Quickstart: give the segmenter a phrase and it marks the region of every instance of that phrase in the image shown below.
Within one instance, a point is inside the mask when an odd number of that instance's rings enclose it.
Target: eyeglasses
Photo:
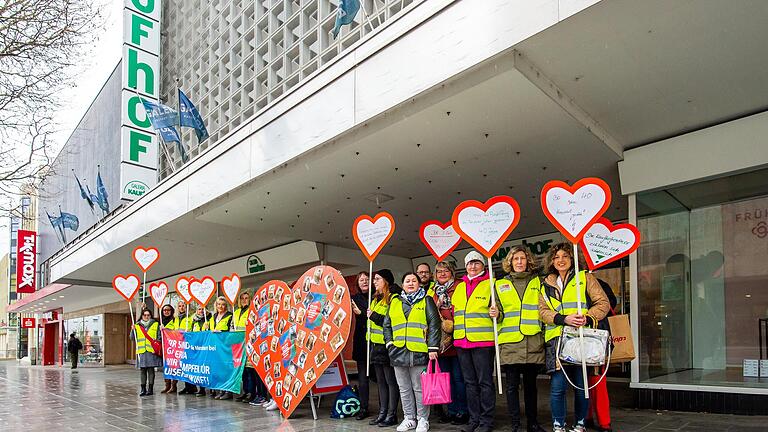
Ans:
[[[431,273],[430,271],[418,271],[415,273],[420,274],[427,274],[427,275]]]
[[[384,279],[378,276],[376,276],[372,279],[375,281],[379,281]]]
[[[449,274],[452,273],[448,270],[436,270],[436,274]]]

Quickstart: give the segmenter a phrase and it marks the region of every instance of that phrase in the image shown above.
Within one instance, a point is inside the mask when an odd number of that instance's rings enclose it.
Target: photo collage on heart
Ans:
[[[346,343],[350,328],[351,301],[348,288],[342,275],[330,266],[318,266],[307,271],[290,289],[285,282],[274,280],[268,282],[255,291],[246,328],[247,341],[246,355],[262,379],[281,410],[287,418],[335,358],[340,354]]]

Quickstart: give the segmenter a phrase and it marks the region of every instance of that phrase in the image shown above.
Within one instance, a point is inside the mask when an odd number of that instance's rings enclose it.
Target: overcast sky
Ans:
[[[61,93],[63,104],[62,108],[57,115],[57,121],[60,126],[60,132],[56,134],[55,141],[57,145],[56,154],[71,134],[121,58],[122,44],[122,0],[103,0],[106,5],[104,12],[107,20],[106,30],[99,38],[88,57],[82,60],[85,70],[78,80],[80,84]],[[0,257],[8,253],[10,233],[7,217],[3,216],[0,223]],[[47,221],[39,221],[39,223],[47,223]]]

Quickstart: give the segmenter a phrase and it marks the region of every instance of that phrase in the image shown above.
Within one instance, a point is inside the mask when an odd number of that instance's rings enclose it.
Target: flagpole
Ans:
[[[175,167],[166,147],[164,139],[162,138],[162,134],[158,133],[158,131],[150,121],[151,126],[157,138],[159,139],[160,143],[159,147],[162,147],[163,154],[168,162],[171,169],[171,173],[175,172]],[[131,90],[133,90],[136,95],[141,101],[143,107],[143,99],[135,87]],[[158,98],[157,103],[160,104],[159,99],[159,95]],[[180,130],[179,132],[179,138],[181,135]],[[145,111],[146,113],[146,106]]]
[[[184,151],[183,142],[183,131],[181,123],[181,104],[180,89],[179,80],[177,77],[175,80],[176,84],[177,104],[178,119],[179,127],[179,146],[181,151]],[[183,161],[183,153],[179,155],[182,157],[182,163]]]
[[[362,9],[365,16],[365,20],[367,20],[369,27],[372,33],[374,30],[374,28],[371,22],[370,16],[369,16],[367,12],[364,4],[364,0],[360,2],[361,8]]]
[[[60,204],[58,207],[60,211],[60,228],[62,236],[63,241],[66,246],[66,242],[67,243],[64,231],[64,221]]]

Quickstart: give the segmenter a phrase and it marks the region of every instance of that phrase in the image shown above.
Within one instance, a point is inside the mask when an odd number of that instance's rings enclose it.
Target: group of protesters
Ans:
[[[399,286],[390,270],[382,269],[373,273],[372,301],[368,305],[369,273],[361,272],[357,277],[358,293],[352,296],[352,309],[356,317],[353,339],[353,358],[357,363],[361,408],[356,417],[360,421],[369,418],[369,376],[376,381],[378,392],[378,413],[367,423],[381,427],[395,427],[398,432],[430,430],[430,406],[422,404],[421,376],[430,361],[436,360],[441,370],[450,373],[451,403],[433,409],[437,421],[461,426],[461,432],[486,432],[494,429],[496,400],[494,376],[497,343],[500,363],[505,375],[509,426],[512,431],[544,432],[538,418],[538,375],[546,372],[550,377],[550,403],[553,432],[584,432],[590,423],[599,431],[611,431],[607,389],[600,370],[593,370],[586,384],[592,386],[589,406],[582,390],[585,385],[581,367],[556,361],[556,347],[564,326],[597,326],[613,308],[615,300],[609,286],[583,270],[578,276],[578,292],[571,244],[561,243],[550,248],[545,266],[539,268],[532,254],[523,246],[513,246],[501,264],[505,273],[494,279],[493,295],[485,259],[476,251],[469,252],[464,259],[466,274],[459,278],[454,264],[449,261],[438,261],[433,272],[425,262],[403,276]],[[192,313],[185,302],[179,301],[175,310],[170,304],[162,306],[158,322],[143,304],[132,335],[136,342],[137,365],[141,370],[141,396],[153,395],[155,368],[162,367],[162,356],[151,346],[162,337],[161,328],[189,331],[245,331],[250,305],[250,293],[242,292],[235,310],[229,313],[225,297],[216,298],[214,312],[209,314],[202,306]],[[176,381],[167,379],[161,393],[212,397],[218,400],[234,399],[276,411],[277,405],[251,364],[247,361],[243,374],[243,393],[237,397],[230,392],[205,389],[186,382],[179,392]],[[566,392],[569,378],[574,384],[574,415],[570,428],[566,424]],[[519,393],[521,381],[523,386],[526,427],[522,426]],[[576,306],[580,294],[585,306],[581,314]],[[399,420],[398,405],[402,406],[403,420]],[[588,412],[595,411],[594,420],[588,420]]]
[[[430,430],[430,406],[423,405],[420,377],[430,361],[436,359],[442,372],[450,372],[451,402],[432,411],[438,422],[462,426],[462,432],[486,432],[494,429],[496,400],[494,379],[496,343],[499,347],[499,360],[505,376],[508,420],[504,430],[537,432],[545,431],[539,422],[537,397],[540,373],[550,374],[550,403],[553,432],[584,432],[589,424],[599,431],[611,431],[608,395],[600,369],[591,370],[587,385],[593,385],[589,406],[583,392],[584,378],[580,365],[561,364],[556,359],[556,347],[564,326],[597,326],[611,311],[616,302],[609,286],[583,270],[578,276],[580,295],[585,307],[579,314],[572,244],[561,243],[550,249],[545,267],[539,268],[530,250],[523,246],[512,247],[502,262],[504,273],[494,280],[494,297],[485,258],[474,250],[464,258],[466,274],[458,279],[454,263],[447,261],[438,262],[433,273],[426,262],[404,275],[399,287],[389,269],[374,271],[372,302],[367,305],[368,273],[359,273],[357,282],[361,293],[353,297],[353,310],[357,317],[354,356],[358,364],[361,405],[358,421],[369,417],[369,383],[365,368],[369,361],[378,387],[378,411],[368,424],[383,427],[397,426],[397,432]],[[575,405],[572,426],[566,426],[566,403],[567,377],[573,382]],[[526,426],[522,426],[519,391],[522,380]],[[403,421],[398,419],[398,404],[402,405]],[[370,353],[365,349],[367,338],[371,343]],[[595,419],[587,419],[591,406]]]

